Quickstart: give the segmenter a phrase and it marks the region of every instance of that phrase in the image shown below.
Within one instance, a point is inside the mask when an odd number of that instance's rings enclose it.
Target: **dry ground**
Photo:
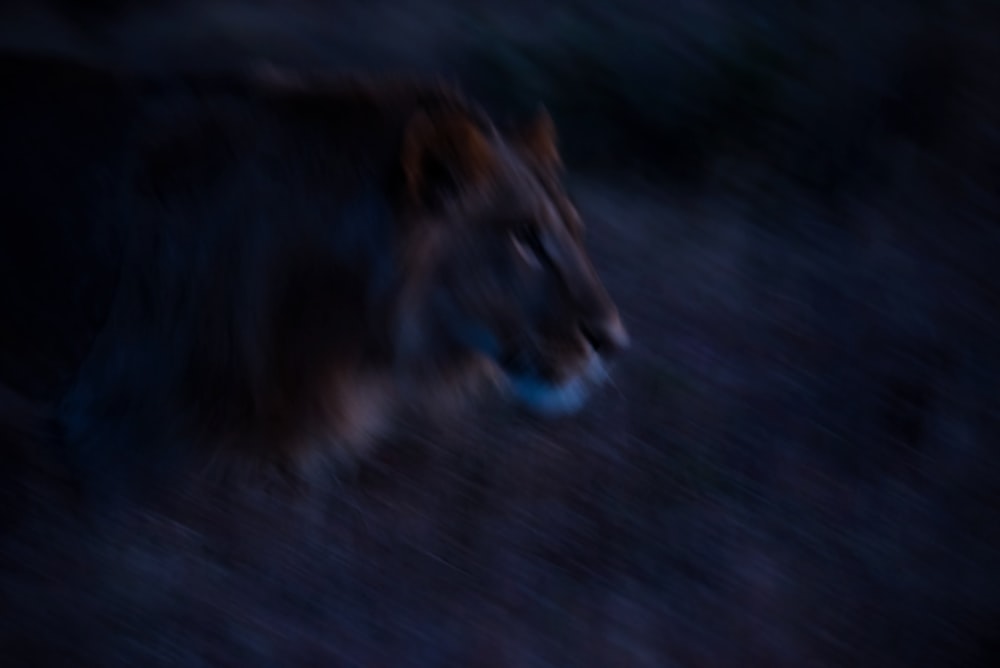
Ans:
[[[995,355],[988,300],[997,300],[975,274],[986,266],[950,256],[950,249],[912,233],[919,225],[894,214],[890,198],[834,214],[797,201],[782,213],[801,227],[795,239],[769,233],[736,198],[676,198],[651,188],[582,182],[575,189],[591,222],[592,252],[633,331],[636,346],[622,362],[615,382],[583,417],[553,423],[532,422],[486,405],[465,418],[412,426],[356,474],[306,491],[197,478],[160,503],[121,508],[104,518],[80,517],[46,474],[21,470],[7,485],[8,512],[0,548],[0,593],[5,604],[0,639],[14,665],[189,666],[981,666],[994,642],[1000,597],[997,506]]]

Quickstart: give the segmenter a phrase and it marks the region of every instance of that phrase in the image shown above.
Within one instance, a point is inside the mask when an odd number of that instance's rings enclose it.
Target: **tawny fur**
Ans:
[[[138,455],[181,444],[278,460],[326,449],[339,458],[359,455],[399,404],[438,404],[467,394],[484,380],[514,374],[546,387],[577,378],[597,354],[624,344],[624,330],[583,249],[580,219],[563,192],[553,127],[548,117],[505,135],[456,91],[443,84],[258,73],[247,76],[144,78],[51,59],[7,54],[0,57],[8,102],[3,112],[5,222],[0,237],[0,265],[5,269],[0,305],[7,323],[0,334],[0,379],[25,396],[56,405],[62,433],[84,457],[115,448]],[[543,262],[525,263],[524,244],[510,241],[526,225],[536,226]]]

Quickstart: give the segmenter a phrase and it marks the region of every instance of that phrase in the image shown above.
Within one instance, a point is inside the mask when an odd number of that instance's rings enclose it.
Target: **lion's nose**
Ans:
[[[611,316],[597,320],[581,322],[580,328],[584,336],[597,353],[605,357],[624,351],[629,347],[630,339],[627,331],[618,314],[614,312]]]

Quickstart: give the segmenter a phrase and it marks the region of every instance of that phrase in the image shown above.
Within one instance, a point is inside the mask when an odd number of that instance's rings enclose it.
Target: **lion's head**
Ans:
[[[525,127],[502,133],[482,118],[453,108],[439,112],[421,111],[408,123],[402,147],[403,185],[408,203],[408,239],[402,251],[407,284],[397,322],[396,337],[400,353],[435,350],[438,363],[485,362],[522,405],[537,414],[554,415],[576,412],[583,405],[591,390],[606,378],[606,360],[629,344],[627,332],[584,247],[584,225],[561,183],[561,164],[552,122],[545,111]]]

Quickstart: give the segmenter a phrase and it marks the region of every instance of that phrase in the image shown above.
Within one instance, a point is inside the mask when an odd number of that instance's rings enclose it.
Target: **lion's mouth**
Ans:
[[[555,417],[574,414],[583,407],[595,388],[601,384],[609,377],[602,357],[592,350],[580,370],[567,378],[557,381],[547,378],[536,371],[527,368],[504,364],[502,365],[508,389],[515,400],[522,406],[531,412],[545,417]]]

